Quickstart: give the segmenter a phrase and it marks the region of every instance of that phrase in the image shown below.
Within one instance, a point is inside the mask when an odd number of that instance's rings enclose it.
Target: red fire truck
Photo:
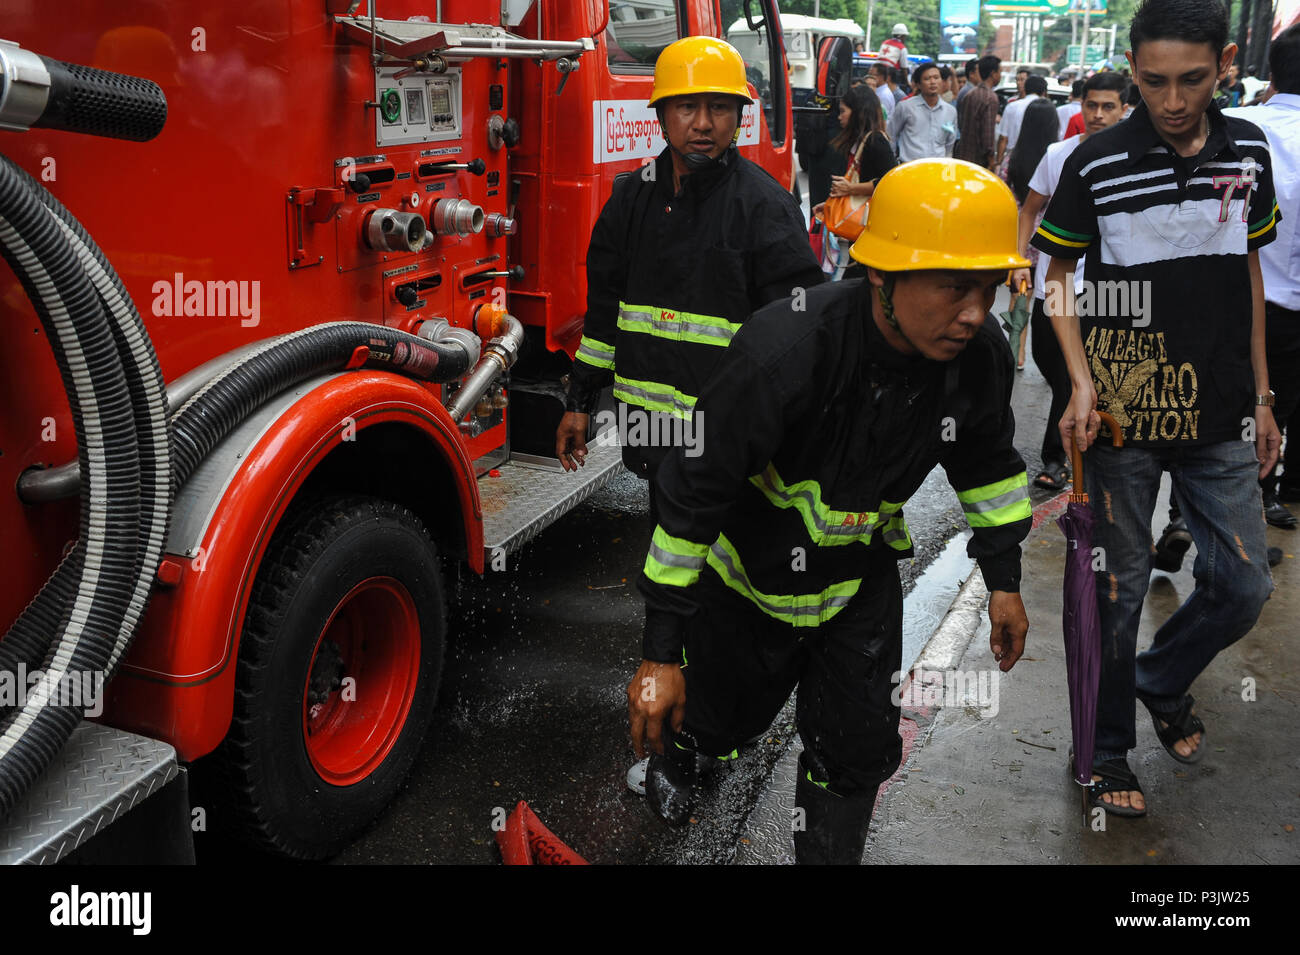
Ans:
[[[637,168],[663,148],[648,98],[656,54],[679,35],[722,35],[718,0],[261,0],[222,4],[183,0],[14,0],[0,29],[0,180],[0,313],[10,334],[0,365],[0,528],[7,553],[0,617],[11,625],[0,647],[0,860],[56,861],[133,805],[166,806],[154,790],[181,791],[167,819],[222,829],[283,856],[318,858],[334,853],[387,804],[415,757],[432,713],[443,658],[445,571],[459,562],[480,573],[505,569],[507,556],[617,473],[618,448],[597,448],[578,477],[561,472],[552,455],[565,377],[582,331],[587,238],[617,174]],[[783,182],[793,183],[789,89],[775,0],[743,0],[754,103],[744,114],[741,149]],[[183,790],[192,764],[202,785],[202,804],[191,811]]]

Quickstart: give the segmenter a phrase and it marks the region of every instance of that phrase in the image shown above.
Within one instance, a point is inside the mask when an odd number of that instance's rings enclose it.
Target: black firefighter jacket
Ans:
[[[684,177],[681,194],[673,195],[672,161],[667,149],[645,170],[620,175],[594,227],[587,257],[588,303],[583,332],[570,380],[570,408],[591,412],[601,389],[613,381],[615,397],[632,409],[657,412],[686,423],[707,378],[737,330],[758,308],[824,282],[824,277],[809,244],[801,213],[792,196],[759,166],[747,160],[732,145],[713,168]],[[639,476],[652,478],[668,447],[624,444],[623,462]]]
[[[888,345],[870,315],[870,288],[860,279],[811,289],[803,303],[793,299],[772,304],[754,315],[734,340],[695,407],[698,455],[677,448],[665,461],[657,476],[659,518],[639,586],[647,601],[643,657],[656,662],[680,662],[684,624],[695,610],[695,585],[701,573],[712,573],[769,617],[795,628],[826,626],[851,602],[865,575],[897,570],[889,564],[914,553],[902,508],[937,463],[943,465],[974,534],[967,551],[979,563],[989,590],[1019,591],[1021,542],[1030,530],[1031,512],[1024,462],[1013,446],[1014,420],[1009,405],[1014,372],[1008,344],[991,316],[961,354],[948,363],[902,356]]]

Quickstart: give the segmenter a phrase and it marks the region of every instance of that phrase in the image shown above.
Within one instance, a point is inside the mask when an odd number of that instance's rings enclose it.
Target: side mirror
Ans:
[[[822,38],[818,45],[816,83],[817,92],[823,97],[838,98],[847,93],[851,82],[852,60],[852,47],[848,37],[828,36]]]

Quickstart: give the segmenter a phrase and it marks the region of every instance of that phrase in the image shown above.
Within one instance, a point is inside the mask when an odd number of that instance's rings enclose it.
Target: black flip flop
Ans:
[[[1064,490],[1069,484],[1071,475],[1069,470],[1064,464],[1056,463],[1047,463],[1034,479],[1034,486],[1052,491]]]
[[[1106,793],[1123,791],[1136,792],[1144,795],[1137,778],[1128,765],[1127,760],[1120,757],[1094,764],[1092,774],[1100,776],[1100,780],[1094,781],[1087,794],[1089,808],[1101,807],[1106,813],[1125,818],[1140,818],[1147,814],[1146,808],[1138,809],[1118,805],[1104,801],[1101,797]]]
[[[1201,720],[1190,712],[1195,702],[1191,694],[1186,694],[1177,712],[1162,713],[1152,708],[1146,700],[1142,700],[1152,718],[1153,727],[1159,740],[1169,755],[1177,761],[1184,764],[1194,764],[1199,762],[1202,758],[1206,740],[1206,730]],[[1174,748],[1175,743],[1197,733],[1201,733],[1201,739],[1194,752],[1189,756],[1182,756]],[[1161,722],[1168,724],[1162,728]]]

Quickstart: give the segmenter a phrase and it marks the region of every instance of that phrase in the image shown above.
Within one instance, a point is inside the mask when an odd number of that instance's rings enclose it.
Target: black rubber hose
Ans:
[[[108,663],[120,623],[128,609],[139,547],[139,456],[126,378],[105,313],[68,240],[31,188],[8,161],[0,162],[0,249],[27,292],[49,337],[73,414],[83,486],[80,531],[85,553],[78,559],[63,562],[3,640],[18,639],[20,644],[43,637],[49,642],[42,669],[54,674],[102,671]],[[0,715],[0,815],[2,819],[55,756],[82,717],[84,705],[28,694],[21,705]],[[58,626],[41,634],[33,628],[57,618]]]
[[[154,347],[140,314],[112,265],[80,223],[53,195],[28,176],[27,180],[70,240],[105,309],[124,370],[133,410],[140,464],[140,551],[134,574],[135,581],[128,611],[122,622],[104,678],[105,685],[114,676],[119,661],[126,654],[150,599],[154,579],[165,549],[171,509],[170,440],[166,386]]]
[[[159,86],[148,79],[96,69],[40,56],[50,75],[50,87],[46,106],[41,116],[32,126],[134,141],[150,141],[162,131],[167,117],[166,98]]]
[[[104,680],[107,684],[126,650],[147,605],[153,580],[165,546],[170,506],[170,474],[165,386],[155,353],[142,320],[111,264],[81,225],[61,203],[18,166],[9,164],[14,172],[54,215],[75,250],[107,315],[122,363],[134,414],[141,467],[141,523],[139,538],[142,546],[135,569],[130,610],[120,627]],[[63,569],[51,583],[59,599],[35,603],[28,608],[30,626],[21,628],[0,644],[0,672],[17,672],[20,663],[32,671],[42,660],[63,611],[74,593],[65,582],[69,569]],[[83,546],[80,538],[64,562],[80,560]]]
[[[188,400],[172,418],[173,490],[179,492],[199,464],[223,438],[259,406],[286,389],[315,376],[342,369],[350,364],[358,347],[364,346],[369,354],[359,367],[381,368],[423,380],[438,382],[455,380],[469,371],[469,356],[457,345],[445,345],[382,326],[363,322],[338,322],[312,327],[279,340],[224,372]]]

